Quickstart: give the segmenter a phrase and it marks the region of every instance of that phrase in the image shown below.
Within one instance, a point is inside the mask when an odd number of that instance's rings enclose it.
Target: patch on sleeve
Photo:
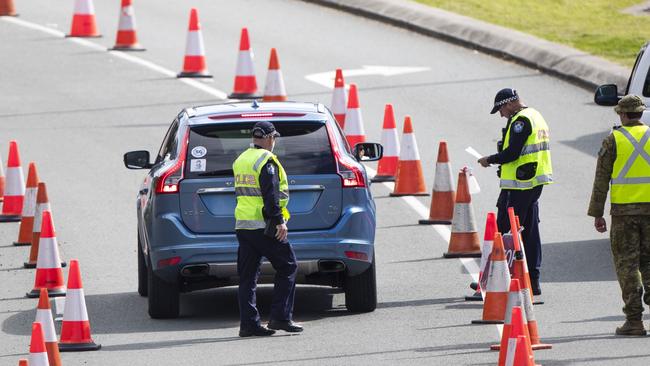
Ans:
[[[512,128],[514,133],[520,133],[523,131],[524,127],[524,122],[520,121],[515,121]]]
[[[599,151],[598,154],[599,157],[603,157],[607,152],[607,150],[605,146],[602,146]]]
[[[267,173],[270,175],[275,175],[275,168],[273,164],[267,164],[266,170],[267,168]]]

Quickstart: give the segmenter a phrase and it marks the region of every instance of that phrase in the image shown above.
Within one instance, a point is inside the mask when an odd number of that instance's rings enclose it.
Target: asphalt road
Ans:
[[[496,326],[472,326],[469,321],[480,318],[481,304],[462,302],[470,278],[460,261],[440,259],[448,244],[433,227],[416,225],[420,215],[407,200],[389,197],[386,185],[372,185],[379,212],[376,247],[379,303],[376,312],[358,315],[345,312],[343,295],[323,287],[298,287],[294,317],[307,328],[301,335],[254,339],[237,338],[238,318],[235,287],[182,295],[182,317],[174,320],[152,320],[147,315],[146,300],[136,294],[136,242],[135,193],[144,173],[124,169],[121,159],[125,151],[140,149],[156,150],[170,121],[182,107],[218,101],[213,94],[159,72],[93,47],[0,18],[0,152],[6,165],[8,140],[19,140],[23,162],[36,161],[41,179],[47,183],[63,259],[79,258],[94,339],[103,345],[102,351],[62,354],[64,364],[129,365],[214,364],[233,365],[266,364],[495,364],[498,356],[486,348],[498,340]],[[612,331],[622,321],[621,302],[606,237],[596,233],[586,213],[597,149],[616,116],[611,110],[593,105],[592,92],[514,64],[390,26],[294,0],[194,1],[139,0],[135,3],[139,38],[148,51],[134,56],[175,72],[180,72],[190,6],[199,8],[210,70],[215,77],[208,87],[230,93],[241,26],[249,27],[259,85],[263,87],[269,49],[277,47],[288,93],[293,100],[330,102],[330,89],[304,79],[306,75],[342,68],[355,71],[365,65],[427,67],[427,71],[393,76],[370,75],[346,78],[358,84],[368,140],[379,141],[384,103],[393,102],[400,125],[404,114],[412,115],[429,189],[432,185],[438,140],[447,139],[454,170],[476,160],[464,151],[468,145],[485,154],[493,152],[504,120],[488,114],[496,90],[506,86],[516,88],[528,104],[542,111],[552,130],[553,162],[557,183],[544,189],[541,202],[544,255],[542,278],[545,304],[535,307],[543,341],[554,344],[553,350],[535,352],[537,362],[546,365],[647,365],[647,339],[615,338]],[[35,316],[35,301],[22,296],[33,287],[33,271],[21,269],[28,250],[10,245],[17,236],[18,224],[0,224],[0,364],[14,364],[28,353],[30,325]],[[17,2],[22,21],[67,33],[71,19],[73,0]],[[487,211],[493,210],[498,190],[494,169],[474,169],[483,191],[472,198],[481,228]],[[104,37],[88,41],[105,48],[113,45],[119,2],[95,1],[98,23]],[[263,315],[268,315],[271,289],[263,286],[258,299]],[[428,208],[428,198],[416,199]]]

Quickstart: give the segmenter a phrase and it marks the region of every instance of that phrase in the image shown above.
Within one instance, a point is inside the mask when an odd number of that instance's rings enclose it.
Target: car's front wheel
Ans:
[[[374,258],[371,265],[367,270],[356,276],[346,277],[344,285],[345,299],[346,308],[351,312],[371,312],[375,310],[377,305],[376,276],[375,263]]]
[[[151,264],[150,262],[147,269],[148,285],[148,310],[150,317],[156,319],[175,318],[179,316],[180,304],[178,283],[169,283],[161,279],[153,273]]]

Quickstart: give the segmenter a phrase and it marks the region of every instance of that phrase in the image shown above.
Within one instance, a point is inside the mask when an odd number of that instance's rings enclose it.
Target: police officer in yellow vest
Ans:
[[[626,316],[626,322],[615,330],[617,335],[638,336],[646,336],[646,331],[642,323],[643,301],[650,306],[650,128],[639,121],[645,109],[643,101],[638,95],[627,95],[620,100],[614,110],[619,116],[622,126],[615,127],[611,134],[605,138],[599,153],[588,215],[594,217],[594,226],[597,231],[603,233],[608,230],[604,216],[604,207],[608,191],[611,185],[611,228],[610,239],[614,263],[624,302],[623,312]]]
[[[533,295],[541,295],[541,289],[539,284],[542,255],[541,241],[539,229],[539,211],[538,200],[541,195],[543,186],[553,182],[549,140],[549,128],[541,114],[536,110],[523,104],[515,89],[505,88],[497,92],[491,114],[498,112],[507,120],[502,139],[497,146],[498,153],[490,156],[483,157],[477,161],[484,167],[494,164],[500,164],[500,182],[501,192],[497,201],[497,224],[499,231],[504,233],[510,231],[510,224],[507,209],[512,206],[524,229],[522,235]]]
[[[240,312],[240,337],[257,336],[271,336],[277,329],[289,332],[300,332],[304,329],[292,320],[297,266],[294,252],[287,239],[288,231],[286,224],[290,216],[287,207],[289,196],[287,176],[276,155],[272,154],[276,138],[280,136],[271,122],[261,121],[255,124],[252,131],[253,144],[237,158],[233,164],[237,205],[235,209],[236,233],[239,244],[237,269],[240,280],[238,295]],[[270,318],[268,326],[263,326],[256,305],[256,288],[262,257],[268,259],[276,272]]]

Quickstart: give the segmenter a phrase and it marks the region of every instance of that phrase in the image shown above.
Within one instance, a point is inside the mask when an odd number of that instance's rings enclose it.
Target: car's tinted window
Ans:
[[[170,154],[169,158],[174,158],[174,155],[176,152],[177,137],[176,136],[178,129],[178,120],[174,120],[172,124],[168,130],[162,143],[158,154],[156,159],[156,163],[160,162],[164,160],[167,154]]]
[[[251,130],[255,121],[243,123],[224,123],[191,127],[188,154],[186,166],[186,177],[190,178],[205,177],[219,177],[232,176],[232,163],[251,143]],[[273,122],[281,136],[276,141],[274,152],[289,175],[318,174],[329,174],[337,172],[332,153],[325,123],[321,121],[307,122]]]

